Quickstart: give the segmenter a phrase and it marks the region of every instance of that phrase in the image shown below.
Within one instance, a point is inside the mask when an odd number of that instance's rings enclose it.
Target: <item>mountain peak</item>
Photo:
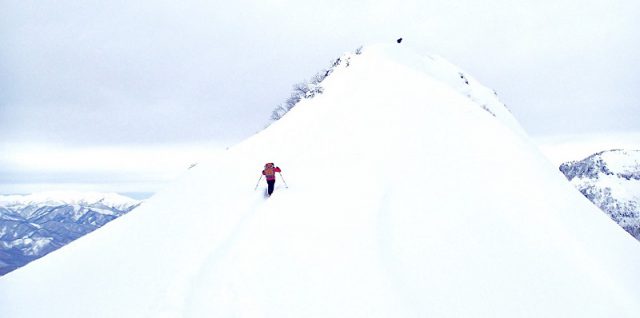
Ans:
[[[639,311],[640,287],[640,245],[572,188],[528,140],[506,108],[470,76],[433,57],[422,58],[397,44],[393,49],[382,47],[367,48],[322,82],[323,93],[301,101],[280,120],[216,158],[190,169],[182,179],[153,197],[134,212],[52,254],[2,278],[0,287],[9,306],[0,306],[0,316],[159,317],[519,317],[635,317]],[[272,197],[265,197],[261,171],[265,162],[274,162],[281,168]],[[73,306],[69,306],[68,294],[74,294]],[[33,299],[39,299],[39,306],[30,306]]]
[[[599,152],[579,161],[563,163],[560,168],[570,182],[587,198],[602,210],[625,230],[640,241],[640,150],[630,150],[616,149]]]
[[[358,48],[353,52],[347,52],[332,62],[330,68],[319,72],[307,83],[302,83],[295,86],[292,95],[285,104],[278,107],[274,112],[273,119],[279,119],[287,112],[305,99],[311,99],[324,93],[327,87],[339,85],[350,87],[357,84],[353,81],[369,83],[373,75],[363,69],[379,73],[377,78],[385,83],[387,73],[391,70],[395,72],[403,70],[423,78],[430,79],[449,88],[440,87],[439,89],[450,89],[467,98],[477,106],[493,116],[523,137],[527,135],[507,108],[499,99],[495,91],[484,86],[466,72],[437,55],[421,55],[408,46],[385,43],[378,43]],[[349,66],[358,65],[355,70]],[[347,78],[346,82],[341,79],[343,77]],[[333,82],[339,82],[339,84],[330,84]]]

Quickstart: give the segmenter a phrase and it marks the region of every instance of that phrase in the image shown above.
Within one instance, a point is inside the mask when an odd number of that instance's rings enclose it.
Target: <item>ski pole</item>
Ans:
[[[286,188],[288,188],[288,186],[281,173],[279,171],[278,173],[280,176]]]
[[[262,175],[260,175],[260,177],[258,181],[254,190],[254,191],[257,190],[257,186],[258,187],[262,177]]]

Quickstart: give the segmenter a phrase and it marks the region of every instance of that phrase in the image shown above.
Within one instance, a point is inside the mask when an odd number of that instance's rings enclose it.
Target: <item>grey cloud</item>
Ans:
[[[286,99],[293,84],[309,77],[326,66],[330,59],[362,44],[392,40],[403,35],[406,44],[428,53],[440,54],[467,70],[487,86],[495,88],[527,130],[535,134],[563,133],[596,129],[637,129],[639,92],[634,87],[638,80],[638,23],[634,13],[640,12],[640,4],[634,1],[553,1],[524,4],[498,0],[483,2],[371,1],[357,4],[337,0],[314,5],[298,1],[263,1],[213,2],[191,0],[178,3],[150,1],[105,1],[7,2],[1,14],[0,69],[0,135],[15,141],[61,142],[76,144],[157,143],[215,139],[236,142],[262,128],[276,105]]]

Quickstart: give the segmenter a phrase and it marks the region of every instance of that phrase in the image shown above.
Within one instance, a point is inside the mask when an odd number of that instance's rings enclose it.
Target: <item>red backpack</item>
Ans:
[[[272,163],[268,163],[265,165],[265,169],[263,171],[265,176],[269,179],[273,178],[275,177],[275,173],[274,164]]]

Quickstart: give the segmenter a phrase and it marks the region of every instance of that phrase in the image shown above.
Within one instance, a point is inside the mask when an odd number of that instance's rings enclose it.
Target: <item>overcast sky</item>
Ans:
[[[87,164],[105,154],[131,154],[143,162],[160,154],[174,159],[154,167],[152,180],[168,167],[180,167],[202,154],[202,149],[217,150],[232,145],[266,126],[272,109],[287,98],[293,84],[308,79],[342,53],[367,44],[393,41],[400,36],[419,53],[440,55],[459,66],[487,86],[494,89],[533,138],[572,135],[621,135],[640,131],[640,23],[640,0],[569,1],[450,0],[434,1],[297,1],[283,0],[264,1],[60,0],[0,0],[0,162],[3,179],[0,192],[29,192],[28,186],[18,188],[15,184],[56,183],[65,175],[69,183],[82,182],[81,174],[98,169],[103,175],[121,169],[122,163]],[[65,160],[72,156],[79,159],[72,166]],[[86,179],[100,178],[100,174],[87,175]],[[58,161],[53,161],[51,153],[58,153]],[[181,149],[183,155],[167,149]],[[133,182],[143,177],[127,177]]]

